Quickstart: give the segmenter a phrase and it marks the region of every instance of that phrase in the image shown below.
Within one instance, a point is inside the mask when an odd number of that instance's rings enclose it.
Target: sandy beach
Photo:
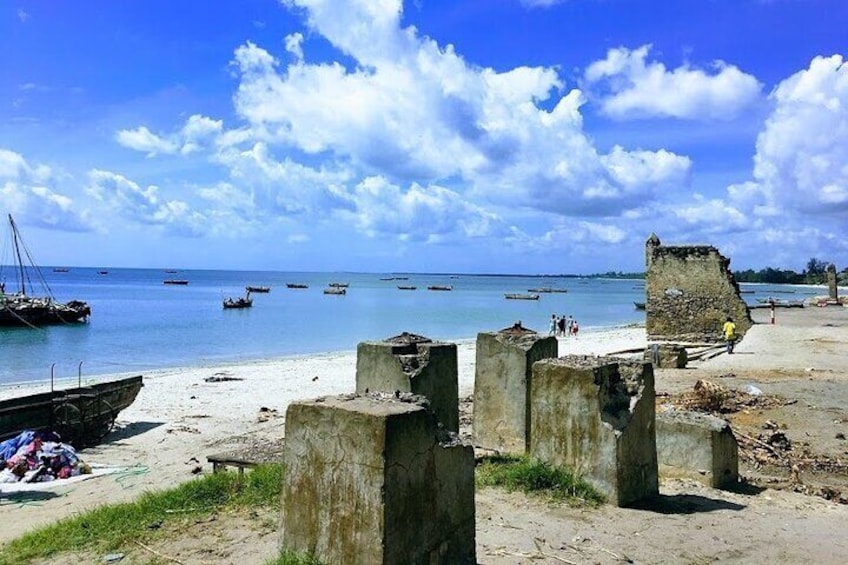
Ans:
[[[848,520],[848,506],[783,489],[743,488],[733,492],[714,490],[689,481],[669,480],[661,483],[661,498],[648,507],[623,509],[607,506],[594,510],[553,506],[535,498],[488,488],[477,492],[477,542],[479,563],[613,563],[622,561],[691,563],[718,560],[733,562],[838,562],[848,551],[842,532]],[[42,492],[1,495],[6,519],[0,539],[8,540],[38,526],[106,502],[128,501],[146,490],[161,489],[212,470],[206,456],[252,442],[279,442],[284,436],[284,413],[290,401],[353,391],[355,379],[355,351],[336,354],[283,359],[236,365],[168,370],[145,374],[145,385],[134,404],[119,415],[118,426],[103,445],[81,452],[86,461],[121,468],[120,472],[66,485],[55,483]],[[753,311],[757,323],[737,347],[735,356],[722,355],[681,370],[656,370],[657,391],[672,393],[688,389],[699,378],[719,379],[726,387],[754,384],[767,393],[783,394],[798,401],[779,414],[759,411],[738,422],[756,428],[764,418],[784,418],[793,441],[803,441],[844,458],[848,445],[834,433],[848,429],[848,363],[842,357],[848,343],[848,307],[795,309],[779,311],[776,325],[768,324],[766,311]],[[186,534],[189,538],[159,548],[184,563],[261,563],[276,552],[277,531],[238,521],[225,524],[221,517],[212,538],[208,524]],[[579,338],[560,339],[560,355],[573,353],[602,354],[646,346],[644,327],[627,327],[606,331],[581,333]],[[475,342],[458,343],[460,397],[473,394]],[[205,549],[211,544],[218,549],[213,559]],[[135,556],[141,564],[149,556]],[[743,476],[752,470],[740,467]]]

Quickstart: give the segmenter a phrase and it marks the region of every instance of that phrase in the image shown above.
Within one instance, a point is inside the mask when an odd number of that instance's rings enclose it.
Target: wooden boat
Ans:
[[[245,287],[245,288],[247,292],[256,293],[269,293],[270,291],[270,287],[268,286],[251,286],[249,285]]]
[[[188,285],[190,281],[183,279],[167,279],[163,281],[163,284],[170,285]]]
[[[400,290],[416,290],[417,288],[417,286],[407,285],[399,285],[396,287]]]
[[[342,287],[331,287],[323,290],[323,293],[329,295],[346,295],[346,288]]]
[[[504,295],[506,299],[515,300],[539,300],[540,297],[539,294],[526,294],[512,293],[508,293]]]
[[[644,302],[634,302],[634,305],[637,310],[645,310],[646,308],[646,303]]]
[[[22,239],[16,224],[10,214],[8,218],[12,243],[11,249],[15,255],[13,261],[5,262],[4,258],[0,257],[0,264],[14,264],[14,271],[17,278],[17,288],[15,292],[10,293],[4,278],[0,284],[0,326],[19,326],[36,327],[44,325],[70,324],[86,321],[91,314],[91,309],[86,302],[75,300],[63,303],[57,301],[40,270],[34,262]],[[42,296],[30,296],[27,292],[32,290],[32,279],[40,282]],[[24,264],[23,257],[29,258],[29,264]]]
[[[63,440],[77,447],[97,443],[109,432],[119,412],[133,403],[143,385],[142,376],[138,375],[117,380],[98,383],[94,385],[34,394],[0,401],[0,441],[19,435],[24,430],[57,432]]]
[[[248,292],[248,297],[238,297],[236,298],[228,297],[223,300],[223,309],[240,309],[252,307],[253,301],[250,297]]]
[[[533,293],[568,293],[567,289],[560,289],[549,287],[544,287],[540,288],[528,289],[528,292]]]
[[[69,272],[69,269],[67,268],[53,268],[53,272],[58,273],[65,273]]]
[[[428,290],[435,291],[450,291],[453,289],[452,285],[432,285],[427,287]]]
[[[286,283],[286,287],[292,289],[304,289],[308,288],[308,284],[294,283]]]
[[[328,286],[330,287],[337,288],[345,288],[349,287],[349,283],[334,282],[330,282]]]
[[[99,270],[98,273],[100,275],[108,275],[109,271],[107,270]]]

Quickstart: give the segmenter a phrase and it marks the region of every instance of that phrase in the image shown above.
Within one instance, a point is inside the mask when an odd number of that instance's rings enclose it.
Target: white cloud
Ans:
[[[689,160],[667,151],[638,151],[630,153],[619,146],[610,156],[600,156],[584,132],[580,108],[586,100],[578,89],[562,92],[565,86],[554,68],[520,67],[503,72],[471,66],[449,45],[442,47],[413,28],[400,28],[400,1],[345,0],[330,3],[323,0],[287,0],[285,5],[304,8],[309,26],[358,63],[353,69],[339,63],[312,64],[300,58],[286,66],[265,50],[249,42],[235,50],[234,64],[241,76],[235,99],[236,111],[250,124],[251,134],[275,147],[291,148],[322,158],[330,156],[363,177],[380,175],[402,186],[415,182],[424,187],[447,184],[484,206],[486,202],[539,209],[565,214],[617,214],[645,200],[653,199],[658,185],[686,182]]]
[[[848,220],[848,65],[839,54],[831,57],[817,57],[811,61],[809,68],[798,72],[780,83],[770,95],[776,106],[757,140],[757,152],[755,156],[754,179],[765,196],[766,205],[789,211],[797,211],[812,217],[833,216]]]
[[[72,198],[58,191],[54,186],[57,182],[49,166],[29,164],[23,156],[13,151],[0,148],[0,199],[4,209],[16,216],[19,222],[27,224],[73,232],[87,231],[91,229],[88,214],[78,209]]]
[[[20,7],[17,11],[17,15],[19,19],[22,23],[26,23],[30,18],[30,14],[25,11],[21,8]]]
[[[304,56],[302,48],[303,36],[300,32],[290,34],[285,37],[285,47],[288,52],[295,56],[296,60],[302,60]]]
[[[124,146],[138,151],[145,152],[150,156],[154,156],[159,153],[174,153],[177,149],[177,145],[153,133],[145,126],[141,126],[133,130],[121,130],[116,133],[116,141]]]
[[[171,233],[188,236],[197,236],[208,232],[211,227],[203,214],[193,211],[186,202],[178,200],[166,200],[159,196],[160,188],[153,185],[143,188],[135,182],[117,173],[104,170],[95,169],[89,172],[89,185],[86,193],[96,200],[105,204],[113,212],[129,220],[148,225],[161,226]]]
[[[715,61],[712,73],[685,65],[669,70],[661,62],[646,62],[651,46],[647,44],[633,51],[623,47],[609,50],[605,59],[591,63],[584,73],[584,81],[596,95],[604,113],[613,118],[620,119],[655,117],[669,117],[681,119],[732,119],[759,99],[762,87],[755,77],[721,61]]]

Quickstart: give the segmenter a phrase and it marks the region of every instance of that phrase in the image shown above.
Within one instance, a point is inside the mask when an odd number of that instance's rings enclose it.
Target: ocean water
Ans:
[[[98,269],[74,268],[64,273],[45,268],[41,270],[58,301],[87,300],[93,312],[89,323],[41,328],[0,328],[0,384],[49,380],[52,364],[57,379],[76,377],[80,366],[83,376],[146,371],[170,367],[201,366],[298,355],[353,350],[359,341],[380,340],[407,331],[440,340],[473,339],[478,332],[502,329],[520,320],[525,327],[546,333],[551,313],[572,315],[580,322],[581,332],[597,328],[644,323],[644,312],[634,309],[634,301],[644,301],[644,281],[555,277],[399,274],[212,271],[190,270],[169,273],[153,269],[109,269],[106,275],[98,274]],[[271,286],[269,294],[253,294],[253,308],[238,310],[223,310],[222,298],[243,295],[245,285]],[[504,293],[524,293],[538,287],[565,288],[567,293],[542,294],[539,301],[505,300]],[[322,291],[331,282],[350,283],[345,296],[324,295]],[[162,281],[171,278],[189,280],[187,286],[165,285]],[[428,285],[453,285],[450,292],[426,290]],[[308,284],[308,289],[288,289],[286,283]],[[417,285],[416,291],[397,290],[397,285]],[[769,292],[770,287],[754,287],[758,296]],[[401,275],[409,280],[380,280]]]

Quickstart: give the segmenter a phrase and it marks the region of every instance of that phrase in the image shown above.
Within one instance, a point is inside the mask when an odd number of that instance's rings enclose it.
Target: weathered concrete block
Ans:
[[[685,368],[688,362],[688,354],[685,347],[679,345],[654,343],[648,345],[645,351],[644,360],[651,363],[656,368],[675,368],[680,369]]]
[[[397,391],[422,395],[428,399],[432,410],[445,428],[456,433],[459,429],[458,374],[457,349],[455,344],[433,341],[428,338],[404,332],[398,336],[378,342],[360,342],[357,348],[356,393]]]
[[[623,506],[658,493],[658,476],[655,427],[655,394],[653,372],[651,364],[611,357],[568,356],[544,361],[534,363],[531,393],[531,420],[530,457],[555,465],[570,467],[606,496],[611,503]]]
[[[723,419],[696,412],[670,410],[657,413],[657,452],[660,475],[664,477],[684,477],[691,478],[715,488],[726,488],[738,483],[738,445],[729,423]]]
[[[828,296],[830,300],[838,302],[839,298],[838,293],[838,279],[835,264],[832,263],[827,266],[826,275],[828,287]]]
[[[479,333],[476,342],[476,360],[474,394],[474,417],[473,424],[475,445],[501,452],[523,454],[529,449],[530,426],[530,392],[533,363],[540,360],[557,357],[558,342],[554,336],[542,336],[533,331],[514,326],[501,331]]]
[[[413,395],[369,395],[340,396],[292,403],[287,410],[284,458],[283,507],[281,543],[284,548],[311,553],[324,562],[351,564],[434,564],[475,563],[474,455],[472,446],[461,444],[453,434],[440,429],[424,398]]]

